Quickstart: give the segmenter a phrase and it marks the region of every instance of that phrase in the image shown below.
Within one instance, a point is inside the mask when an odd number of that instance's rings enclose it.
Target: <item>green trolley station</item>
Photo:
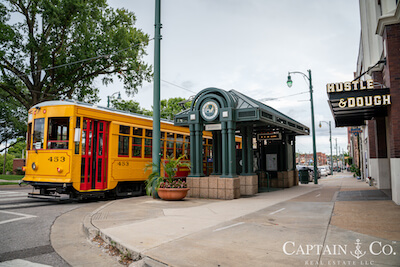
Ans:
[[[181,126],[188,126],[190,130],[190,150],[191,172],[187,180],[188,185],[191,189],[188,196],[193,197],[217,199],[233,199],[251,195],[274,188],[287,188],[298,184],[298,175],[295,162],[295,135],[309,135],[309,128],[274,109],[234,90],[227,91],[216,88],[205,88],[194,97],[190,108],[176,115],[173,124]],[[210,157],[204,156],[203,141],[203,131],[211,131],[213,136]],[[212,164],[211,172],[204,171],[204,165]],[[237,136],[241,137],[241,147],[234,141]]]

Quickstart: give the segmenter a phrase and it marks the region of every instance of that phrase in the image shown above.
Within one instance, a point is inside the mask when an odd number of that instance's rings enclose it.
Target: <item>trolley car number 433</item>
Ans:
[[[61,156],[63,157],[59,157],[55,156],[57,157],[50,157],[47,159],[51,162],[65,162],[65,157]]]

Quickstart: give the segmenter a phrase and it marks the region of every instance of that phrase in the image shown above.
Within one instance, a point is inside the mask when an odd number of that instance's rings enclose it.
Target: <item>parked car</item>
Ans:
[[[321,176],[328,176],[330,174],[330,170],[325,166],[318,166],[318,168],[320,172]]]
[[[314,179],[314,166],[307,166],[309,170],[309,174],[310,180],[308,181],[312,182]],[[319,169],[317,167],[317,179],[320,179],[321,178],[321,174]]]

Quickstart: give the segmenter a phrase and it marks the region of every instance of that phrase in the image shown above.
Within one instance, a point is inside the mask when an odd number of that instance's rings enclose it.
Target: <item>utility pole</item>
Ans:
[[[160,120],[160,64],[160,52],[161,30],[161,0],[155,0],[155,27],[154,50],[154,76],[153,99],[153,130],[152,149],[152,153],[153,171],[160,173],[160,150],[161,144],[160,137],[161,139]]]
[[[7,149],[7,139],[5,142],[4,156],[3,171],[3,175],[7,174],[6,173],[6,163]]]
[[[338,161],[337,146],[337,138],[335,138],[335,142],[336,156],[336,160],[337,170],[338,168]]]

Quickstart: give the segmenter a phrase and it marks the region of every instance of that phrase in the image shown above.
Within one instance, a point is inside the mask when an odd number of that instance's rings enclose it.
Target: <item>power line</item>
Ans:
[[[160,80],[166,83],[182,89],[192,93],[197,94],[197,92],[195,92],[183,87],[167,81],[162,79]]]
[[[308,93],[310,92],[306,91],[304,92],[298,93],[290,95],[283,96],[272,98],[265,98],[258,100],[261,101],[270,101],[277,100],[281,98],[284,98],[294,96],[303,94]]]

